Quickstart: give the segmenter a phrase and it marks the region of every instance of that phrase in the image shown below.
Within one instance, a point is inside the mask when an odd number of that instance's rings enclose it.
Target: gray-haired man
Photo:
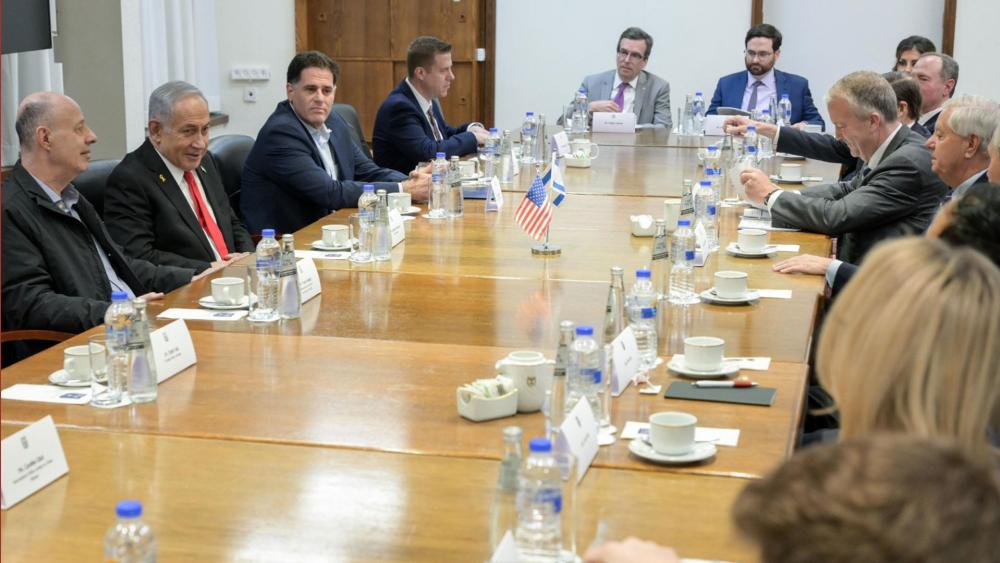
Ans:
[[[151,94],[149,104],[148,138],[140,147],[126,156],[109,177],[105,199],[105,221],[111,235],[130,256],[158,264],[186,267],[201,271],[240,257],[254,249],[251,237],[230,205],[220,174],[211,157],[205,158],[207,151],[209,115],[208,105],[201,91],[186,82],[174,81],[160,86]]]

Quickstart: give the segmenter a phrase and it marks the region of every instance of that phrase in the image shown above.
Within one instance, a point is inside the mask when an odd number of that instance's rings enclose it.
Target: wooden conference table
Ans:
[[[189,321],[199,362],[161,385],[157,403],[112,410],[3,400],[4,435],[51,413],[69,456],[70,475],[3,514],[3,558],[69,560],[83,551],[95,552],[116,500],[130,495],[143,499],[161,540],[161,557],[258,558],[381,560],[483,560],[488,553],[488,514],[501,448],[501,427],[521,425],[527,437],[542,434],[545,422],[539,412],[478,424],[457,416],[454,387],[493,372],[493,363],[511,350],[526,348],[554,353],[560,319],[601,325],[610,265],[621,265],[629,272],[650,262],[651,240],[630,237],[629,214],[662,214],[662,197],[608,196],[574,192],[557,212],[550,239],[564,247],[559,257],[545,258],[530,255],[531,240],[513,225],[513,210],[521,196],[511,191],[502,214],[484,214],[481,202],[467,201],[466,217],[437,225],[419,217],[407,225],[407,241],[394,249],[391,262],[359,265],[341,260],[317,260],[324,293],[304,305],[301,320],[262,326],[249,323]],[[630,455],[624,440],[602,449],[580,488],[579,548],[588,546],[598,519],[605,521],[607,539],[634,534],[677,546],[683,556],[747,560],[755,556],[731,537],[727,511],[746,477],[760,477],[792,453],[801,419],[809,349],[823,285],[819,278],[780,276],[769,271],[774,259],[748,260],[717,252],[698,273],[698,289],[709,287],[715,269],[747,270],[752,288],[792,288],[792,299],[764,299],[749,307],[694,306],[683,318],[677,310],[661,316],[661,356],[677,350],[684,335],[711,334],[726,338],[728,355],[773,357],[769,371],[748,373],[763,385],[779,389],[772,408],[668,400],[627,389],[613,404],[613,421],[618,427],[661,410],[678,409],[696,413],[702,426],[742,429],[738,448],[720,447],[716,457],[701,465],[674,467],[652,466]],[[61,366],[61,348],[85,340],[86,333],[3,371],[3,385],[45,382],[48,373]],[[204,279],[150,304],[153,315],[169,307],[196,307],[197,299],[210,291]],[[773,233],[773,242],[801,244],[801,252],[829,253],[827,238],[803,233]],[[295,233],[299,249],[319,238],[319,225],[346,220],[346,211]],[[734,238],[737,208],[726,208],[721,233],[724,243]],[[627,148],[616,147],[607,154],[610,165],[632,158]],[[661,367],[654,374],[655,383],[667,384],[674,379]],[[658,174],[656,166],[642,165],[647,180]],[[681,149],[659,148],[644,161]],[[594,168],[573,170],[574,175],[603,174]],[[245,266],[233,265],[224,273],[240,275]]]

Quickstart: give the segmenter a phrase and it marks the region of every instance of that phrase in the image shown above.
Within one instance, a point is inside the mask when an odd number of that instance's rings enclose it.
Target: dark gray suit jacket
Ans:
[[[637,117],[636,124],[652,124],[656,126],[670,128],[672,124],[670,105],[670,94],[669,83],[657,76],[645,71],[641,71],[636,86],[634,105],[634,112]],[[590,101],[613,99],[613,87],[616,77],[617,69],[588,76],[584,79],[581,85]]]
[[[864,174],[859,173],[851,181],[808,187],[795,194],[786,192],[776,200],[771,209],[772,220],[775,227],[792,227],[839,237],[838,258],[847,262],[858,263],[875,244],[886,239],[924,232],[950,189],[931,171],[930,151],[924,146],[924,137],[902,126],[890,142],[878,166]]]

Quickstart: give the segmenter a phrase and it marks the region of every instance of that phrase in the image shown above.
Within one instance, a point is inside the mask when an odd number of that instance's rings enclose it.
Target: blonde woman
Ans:
[[[987,449],[995,430],[1000,428],[1000,269],[977,251],[926,238],[904,238],[881,245],[866,258],[864,265],[833,306],[820,339],[816,367],[821,382],[834,398],[841,415],[841,440],[878,431],[894,430],[926,437],[949,436],[970,451]]]

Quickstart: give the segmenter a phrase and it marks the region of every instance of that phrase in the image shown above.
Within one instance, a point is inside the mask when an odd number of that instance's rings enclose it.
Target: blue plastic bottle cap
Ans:
[[[678,220],[678,227],[690,227],[691,223],[689,219],[682,219]]]
[[[446,156],[444,152],[437,152],[436,154],[436,158],[445,158],[445,156]]]
[[[762,110],[762,113],[767,114],[771,113],[769,108],[766,108]]]
[[[263,229],[262,232],[262,237],[266,238],[270,237],[271,238],[275,237],[275,230],[273,229]]]
[[[756,152],[757,148],[754,146],[747,146],[746,149],[748,153],[752,153]]]
[[[636,277],[639,278],[650,278],[651,274],[650,270],[646,269],[640,269],[636,270]]]
[[[704,94],[700,91],[696,91],[695,94],[696,95],[700,96]]]
[[[707,207],[707,211],[709,215],[714,215],[717,213],[717,209],[715,205],[710,205]]]
[[[704,187],[708,187],[712,185],[710,184],[713,183],[709,180],[701,180],[700,183],[700,185]],[[707,171],[708,172],[711,170]]]
[[[538,453],[550,452],[552,448],[552,445],[550,440],[546,438],[532,438],[529,443],[529,448],[531,452],[540,452]]]
[[[576,329],[576,336],[593,336],[593,327],[585,325],[583,326],[578,326]]]
[[[579,88],[578,92],[582,93],[586,93],[586,92],[585,88],[581,87],[582,88]]]
[[[496,133],[497,131],[498,130],[494,127],[490,127],[492,128],[489,128],[489,132],[492,133]]]
[[[707,147],[707,151],[712,152],[710,151],[715,151],[717,150],[717,146],[715,145],[710,145]]]
[[[685,259],[688,260],[694,260],[695,256],[695,252],[690,250],[686,251],[685,252]]]
[[[363,187],[363,191],[374,191],[374,185],[372,184],[364,184]]]
[[[142,505],[140,501],[134,500],[122,500],[117,503],[116,508],[116,513],[119,518],[135,518],[141,516],[142,512]]]
[[[530,112],[526,112],[526,116],[533,116],[534,114],[535,113],[528,111]]]
[[[113,291],[112,296],[112,301],[118,301],[127,300],[128,296],[126,292],[122,291]]]
[[[782,94],[782,99],[787,99],[789,98],[789,94]]]
[[[747,131],[756,131],[756,127],[752,125],[748,125],[747,127]]]
[[[648,308],[643,308],[641,313],[643,319],[655,318],[656,314],[656,309],[651,307],[646,307]]]

